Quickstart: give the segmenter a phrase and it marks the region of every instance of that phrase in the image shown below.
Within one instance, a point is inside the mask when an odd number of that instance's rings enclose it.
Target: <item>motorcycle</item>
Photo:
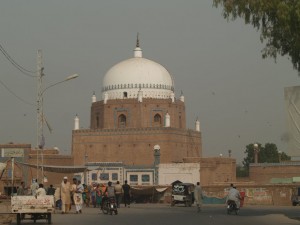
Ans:
[[[237,207],[237,206],[236,202],[232,200],[228,200],[227,203],[227,214],[230,214],[234,212],[236,215],[238,214],[239,210]]]
[[[108,214],[112,215],[114,212],[116,216],[118,213],[116,202],[116,199],[114,197],[110,197],[105,200],[104,201],[102,209],[102,211],[104,214]]]

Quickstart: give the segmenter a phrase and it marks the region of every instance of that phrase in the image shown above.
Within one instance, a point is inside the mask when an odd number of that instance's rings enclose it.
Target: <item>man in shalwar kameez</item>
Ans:
[[[62,209],[62,214],[69,212],[70,208],[71,200],[71,186],[69,181],[68,183],[68,178],[64,176],[63,181],[61,184],[61,193]]]
[[[83,194],[84,189],[83,185],[82,185],[80,180],[77,181],[77,186],[75,192],[73,196],[74,200],[74,202],[76,209],[76,213],[82,213],[82,209],[83,199],[82,192]]]

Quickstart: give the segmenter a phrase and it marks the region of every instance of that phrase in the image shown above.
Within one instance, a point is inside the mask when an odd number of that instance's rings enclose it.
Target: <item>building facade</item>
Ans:
[[[160,163],[174,163],[183,162],[183,158],[188,157],[202,157],[202,144],[200,128],[200,124],[198,120],[195,123],[195,128],[192,130],[186,128],[186,118],[184,96],[182,95],[178,98],[175,97],[174,86],[174,80],[170,73],[161,65],[149,59],[143,58],[142,51],[137,40],[136,48],[134,50],[134,57],[123,61],[113,66],[105,75],[103,79],[102,95],[102,99],[98,102],[95,93],[92,98],[89,129],[79,129],[79,118],[75,117],[75,125],[72,134],[72,153],[75,165],[82,165],[93,162],[119,162],[129,166],[149,166],[153,165],[154,160],[154,146],[160,145]]]

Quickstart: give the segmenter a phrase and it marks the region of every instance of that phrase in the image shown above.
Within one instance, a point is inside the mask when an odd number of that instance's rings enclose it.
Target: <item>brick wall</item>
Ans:
[[[201,158],[193,157],[188,157],[183,160],[187,163],[200,162],[200,179],[201,185],[213,185],[217,183],[223,182],[232,183],[236,181],[236,159],[233,158],[219,157]]]
[[[287,178],[300,177],[300,163],[298,162],[283,162],[281,163],[266,163],[250,164],[249,174],[249,178],[255,182],[259,184],[267,184],[271,183],[271,179],[274,178],[280,178],[284,179]]]
[[[161,148],[160,153],[160,163],[182,162],[184,157],[201,157],[202,153],[201,133],[199,132],[188,130],[172,128],[162,128],[143,128],[113,129],[91,130],[74,130],[72,136],[72,153],[75,165],[84,165],[85,161],[90,162],[122,162],[128,165],[152,165],[154,161],[154,155],[153,147],[158,144]]]
[[[99,101],[92,104],[91,111],[91,121],[90,125],[91,129],[113,129],[118,128],[118,117],[122,114],[126,116],[126,127],[129,128],[156,127],[156,126],[153,120],[155,115],[158,114],[161,116],[161,126],[163,127],[165,123],[165,116],[167,112],[170,116],[171,127],[185,129],[186,127],[186,122],[185,107],[184,102],[177,100],[173,103],[172,103],[171,99],[148,99],[144,98],[142,102],[138,102],[137,99],[108,100],[106,105],[103,101]]]
[[[293,191],[299,185],[295,184],[266,185],[248,184],[242,184],[236,183],[238,191],[245,193],[244,205],[272,205],[291,206],[291,199]],[[223,185],[216,185],[202,186],[205,196],[213,198],[226,198],[229,188],[229,184],[225,184]]]

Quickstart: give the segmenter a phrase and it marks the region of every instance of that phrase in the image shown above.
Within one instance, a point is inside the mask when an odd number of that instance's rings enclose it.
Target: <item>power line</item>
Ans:
[[[1,83],[3,87],[4,85],[5,89],[6,89],[13,95],[21,101],[26,104],[30,105],[34,105],[35,107],[35,104],[33,104],[23,99],[16,94],[11,90],[10,91],[10,87],[9,89],[0,79],[0,85]]]
[[[28,69],[26,69],[15,61],[8,53],[3,47],[0,43],[0,50],[2,53],[10,63],[22,73],[27,76],[32,77],[38,77],[35,75],[31,75],[36,73],[36,71],[26,70]]]

